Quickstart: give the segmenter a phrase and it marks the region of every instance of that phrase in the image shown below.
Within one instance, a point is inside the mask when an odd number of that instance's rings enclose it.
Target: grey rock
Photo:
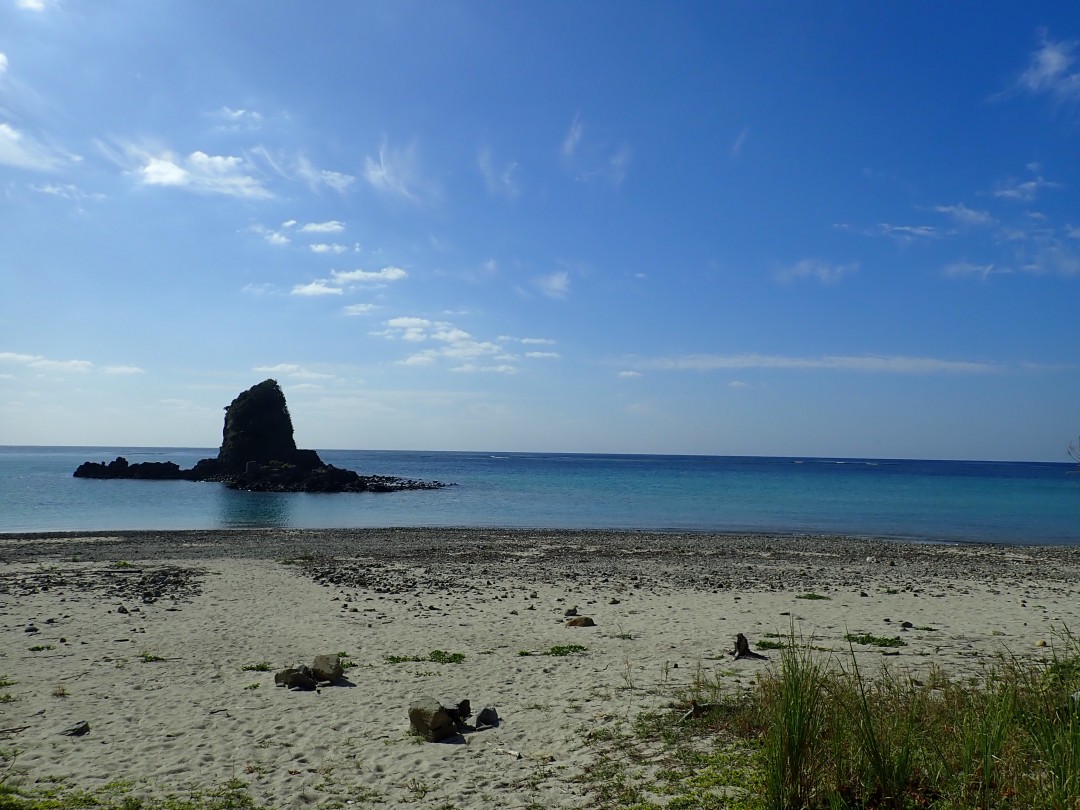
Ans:
[[[460,725],[464,724],[467,719],[472,716],[471,704],[468,699],[460,699],[462,700],[444,702],[442,705],[455,723]]]
[[[495,707],[485,706],[478,714],[476,718],[476,725],[478,728],[483,727],[498,727],[500,719]]]
[[[86,721],[80,721],[60,731],[60,734],[67,736],[82,736],[90,732],[90,724]]]
[[[576,616],[567,620],[566,625],[568,627],[592,627],[596,626],[595,622],[591,617],[583,616]]]
[[[336,655],[318,655],[314,660],[311,666],[311,674],[317,681],[336,681],[344,676],[344,669],[340,657]]]
[[[274,678],[276,686],[283,686],[290,689],[305,691],[313,691],[318,685],[317,680],[313,677],[310,669],[306,667],[302,666],[301,667],[291,668],[283,670],[275,674]]]
[[[413,702],[409,709],[409,719],[412,732],[431,742],[438,742],[453,736],[457,733],[457,726],[448,711],[436,699],[425,697]]]

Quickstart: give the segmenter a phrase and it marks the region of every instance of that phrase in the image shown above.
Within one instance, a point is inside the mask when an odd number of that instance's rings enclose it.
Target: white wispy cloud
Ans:
[[[563,155],[567,157],[573,157],[575,154],[584,134],[584,125],[579,111],[575,116],[563,140],[561,150]]]
[[[1037,176],[1029,180],[1023,181],[1011,179],[999,186],[992,194],[996,198],[1022,202],[1032,202],[1043,189],[1050,189],[1059,187],[1058,183],[1047,180],[1041,176]]]
[[[345,292],[342,287],[333,285],[325,279],[319,279],[306,284],[298,284],[293,287],[289,294],[308,297],[315,297],[331,295],[341,295]]]
[[[608,177],[611,183],[617,187],[621,185],[626,178],[632,154],[632,150],[629,145],[623,144],[608,160]]]
[[[342,309],[342,313],[348,316],[359,316],[368,314],[378,309],[377,305],[369,303],[359,303],[346,306]]]
[[[507,364],[484,366],[471,363],[466,363],[451,368],[451,372],[464,373],[488,373],[511,374],[516,374],[518,371],[517,367]]]
[[[105,374],[112,375],[136,375],[143,374],[146,372],[141,368],[136,366],[126,365],[116,365],[114,366],[106,366],[103,370]]]
[[[750,132],[750,128],[747,126],[742,129],[738,135],[730,148],[730,153],[733,158],[739,156],[745,144]]]
[[[30,368],[54,372],[73,373],[84,373],[89,371],[95,366],[91,361],[83,360],[57,360],[38,355],[9,352],[0,352],[0,363],[12,363],[22,365]]]
[[[993,224],[994,219],[987,211],[971,209],[961,203],[954,205],[941,205],[933,207],[934,211],[950,217],[958,223],[967,226],[984,226]]]
[[[345,223],[335,220],[329,220],[331,221],[306,223],[299,228],[300,231],[306,233],[333,233],[340,232],[345,230]]]
[[[210,114],[210,117],[219,122],[217,128],[226,131],[252,131],[260,129],[263,123],[263,115],[258,111],[241,108],[232,108],[224,106]]]
[[[753,354],[737,355],[700,354],[644,360],[636,363],[640,368],[671,371],[707,371],[739,369],[829,371],[847,371],[871,373],[914,374],[955,373],[989,373],[1007,370],[1004,366],[992,363],[919,357],[866,355],[828,355],[817,357]]]
[[[306,284],[296,284],[291,291],[292,295],[314,297],[332,295],[342,295],[350,288],[360,286],[368,288],[384,286],[391,283],[403,280],[408,277],[408,272],[401,268],[390,266],[377,271],[368,271],[360,269],[345,271],[332,270],[330,278],[318,279]]]
[[[285,375],[297,379],[316,380],[333,379],[334,375],[325,373],[312,371],[296,364],[284,363],[253,367],[253,371],[260,374]]]
[[[1075,70],[1077,43],[1073,41],[1051,41],[1044,35],[1039,47],[1032,53],[1027,67],[1020,75],[1018,84],[1021,89],[1034,94],[1048,94],[1060,101],[1069,102],[1080,101],[1080,71]]]
[[[389,266],[376,271],[367,271],[360,269],[345,271],[331,271],[332,279],[334,283],[345,285],[350,284],[379,285],[403,280],[408,277],[407,271],[399,267]]]
[[[6,73],[8,64],[8,59],[6,55],[2,52],[0,52],[0,79]]]
[[[543,295],[557,299],[565,298],[569,292],[570,286],[570,277],[568,272],[560,270],[561,271],[555,271],[550,274],[533,279],[533,284]]]
[[[585,135],[585,125],[579,112],[574,118],[567,133],[562,142],[561,151],[564,166],[573,173],[577,180],[586,182],[605,181],[617,189],[626,178],[633,151],[629,144],[622,143],[615,147],[610,140],[591,138],[586,144]]]
[[[777,277],[780,281],[787,282],[805,279],[811,279],[827,285],[835,284],[845,276],[858,272],[860,265],[856,262],[841,264],[830,263],[822,260],[809,258],[811,259],[804,259],[778,271]]]
[[[263,145],[250,149],[250,154],[257,156],[278,175],[290,181],[303,183],[316,192],[324,186],[344,194],[356,179],[352,175],[316,167],[304,154],[290,155],[281,151],[273,152]]]
[[[339,193],[344,194],[355,181],[355,176],[331,170],[317,168],[305,156],[299,155],[296,162],[296,175],[314,189],[323,186],[330,188]]]
[[[1025,247],[1021,252],[1021,269],[1026,272],[1038,275],[1054,275],[1062,277],[1073,277],[1080,276],[1080,253],[1070,244],[1065,243],[1054,236],[1041,236]]]
[[[500,335],[497,339],[502,342],[512,342],[519,343],[523,345],[555,345],[557,341],[550,338],[542,338],[530,337],[520,338],[508,335]]]
[[[430,193],[421,173],[417,146],[414,142],[405,147],[391,147],[384,138],[376,156],[365,157],[363,176],[373,189],[388,196],[404,200],[416,204],[421,204]]]
[[[617,373],[617,376],[622,379],[634,379],[639,378],[643,376],[641,372],[633,370],[622,370]]]
[[[533,359],[558,359],[562,357],[558,352],[544,351],[531,351],[525,353],[525,357]]]
[[[72,160],[71,156],[44,144],[7,123],[0,123],[0,164],[33,171],[54,171]]]
[[[283,247],[291,243],[290,238],[280,231],[269,228],[261,224],[257,223],[249,226],[248,230],[261,236],[268,243],[277,247]]]
[[[438,345],[414,353],[402,360],[401,364],[411,366],[429,366],[441,361],[457,362],[462,364],[450,370],[465,371],[498,371],[502,373],[511,373],[517,369],[511,365],[515,358],[495,342],[480,340],[467,331],[447,321],[434,321],[419,317],[397,317],[384,322],[385,329],[372,334],[390,339],[396,339],[411,343],[433,343]],[[497,365],[476,364],[481,360],[494,361]]]
[[[53,0],[16,0],[16,6],[21,9],[36,12],[44,12]]]
[[[340,254],[347,251],[348,247],[344,245],[336,243],[315,243],[308,246],[310,251],[321,254]]]
[[[1009,268],[997,268],[994,263],[984,264],[978,264],[965,260],[949,263],[943,270],[943,274],[948,278],[969,278],[973,277],[984,280],[991,274],[1001,274],[1010,272]]]
[[[488,193],[494,196],[499,195],[512,199],[518,195],[519,187],[516,178],[518,164],[514,162],[508,162],[496,167],[490,149],[486,147],[480,150],[477,159],[477,166],[485,182]]]
[[[66,184],[49,183],[38,185],[31,185],[30,189],[34,192],[64,199],[80,204],[86,202],[96,202],[106,199],[106,195],[93,192],[87,192],[73,184]]]
[[[147,153],[135,147],[128,147],[128,152],[139,162],[133,173],[143,185],[181,188],[196,193],[218,194],[249,199],[267,199],[273,196],[245,158],[234,156],[214,156],[198,150],[184,157],[170,151],[164,151],[157,154]]]
[[[888,223],[879,223],[870,227],[860,227],[845,223],[837,223],[833,227],[838,230],[854,233],[864,236],[879,237],[887,237],[906,244],[916,240],[937,239],[952,235],[952,233],[930,225],[896,225]]]

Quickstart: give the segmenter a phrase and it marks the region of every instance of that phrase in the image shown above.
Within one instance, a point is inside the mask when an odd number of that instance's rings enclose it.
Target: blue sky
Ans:
[[[316,448],[624,452],[1060,460],[1080,427],[1080,8],[1072,3],[448,2],[258,2],[247,0],[0,0],[0,444],[217,445],[225,406],[239,390],[273,376],[286,392],[300,445]]]

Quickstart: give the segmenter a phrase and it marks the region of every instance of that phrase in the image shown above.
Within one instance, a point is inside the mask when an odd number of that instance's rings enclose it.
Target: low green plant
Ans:
[[[254,664],[245,665],[241,667],[242,671],[266,672],[271,671],[272,667],[270,663],[266,661],[262,661]]]
[[[29,647],[29,651],[33,652],[37,652],[53,650],[55,649],[55,645],[49,644],[43,644]]]
[[[588,648],[582,645],[571,644],[569,645],[557,645],[552,647],[544,654],[550,656],[554,656],[558,657],[571,655],[586,652]]]
[[[796,599],[809,600],[831,600],[830,596],[820,594],[812,592],[806,592],[808,593],[799,594],[795,596]]]
[[[854,643],[871,646],[891,648],[896,648],[908,646],[899,636],[891,637],[876,636],[868,633],[854,634],[849,633],[845,635],[844,640],[850,643]]]
[[[755,647],[760,650],[782,650],[788,648],[789,645],[785,642],[771,639],[761,639],[755,643]]]
[[[429,662],[441,664],[456,664],[465,661],[465,654],[458,652],[450,653],[440,650],[434,650],[426,656],[387,656],[385,659],[387,663],[394,664],[413,662]]]
[[[162,662],[166,660],[164,657],[145,651],[139,654],[139,658],[142,662],[147,663]]]

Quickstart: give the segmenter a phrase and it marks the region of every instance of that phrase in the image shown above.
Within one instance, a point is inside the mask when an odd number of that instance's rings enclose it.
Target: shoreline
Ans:
[[[737,632],[756,642],[793,632],[839,662],[853,654],[869,673],[883,664],[907,673],[939,668],[954,679],[975,676],[1003,655],[1034,661],[1053,655],[1055,634],[1080,626],[1080,549],[1069,547],[919,544],[826,536],[468,529],[382,529],[49,533],[0,536],[0,673],[6,680],[0,718],[0,748],[19,750],[13,771],[33,780],[92,790],[125,778],[141,796],[204,790],[237,778],[254,801],[269,807],[378,802],[418,807],[578,807],[589,804],[588,787],[580,778],[595,764],[600,740],[627,727],[640,712],[661,709],[696,678],[715,680],[731,691],[745,688],[780,659],[732,661],[727,654]],[[407,707],[422,696],[470,699],[474,710],[495,705],[502,722],[450,744],[419,743],[408,732]],[[300,694],[273,686],[273,673],[248,669],[264,661],[274,670],[340,651],[348,654],[347,686]],[[901,640],[904,646],[887,649],[844,640],[861,633]],[[85,719],[92,730],[82,737],[61,736],[57,730]],[[594,618],[595,627],[567,628],[566,612]],[[463,655],[459,663],[428,659],[435,650]]]

